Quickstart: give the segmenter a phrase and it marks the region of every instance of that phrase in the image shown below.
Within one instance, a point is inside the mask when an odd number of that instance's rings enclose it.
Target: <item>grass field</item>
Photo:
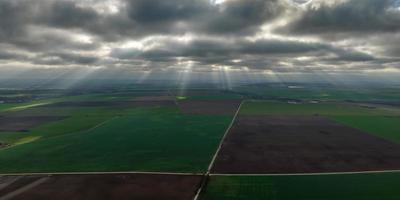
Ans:
[[[182,172],[200,172],[206,169],[223,133],[231,120],[231,116],[183,115],[175,107],[156,107],[152,108],[136,108],[124,112],[123,116],[114,118],[103,125],[91,130],[56,136],[31,142],[0,151],[0,172],[40,172],[75,171],[159,171]],[[40,127],[53,133],[74,122],[55,125],[51,128],[47,127]]]
[[[387,116],[335,116],[334,119],[339,122],[348,125],[365,131],[372,134],[376,134],[385,138],[391,139],[393,141],[400,143],[400,116],[391,116],[393,117]]]
[[[379,174],[362,174],[340,175],[325,175],[303,176],[256,176],[252,177],[242,176],[229,177],[225,176],[212,176],[208,185],[202,196],[201,200],[248,200],[252,199],[273,200],[365,200],[395,200],[400,199],[400,192],[398,182],[400,179],[400,173],[383,173]]]

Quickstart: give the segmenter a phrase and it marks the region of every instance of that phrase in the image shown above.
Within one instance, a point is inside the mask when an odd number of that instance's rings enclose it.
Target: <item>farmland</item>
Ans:
[[[145,174],[107,174],[99,175],[93,174],[83,175],[76,174],[72,175],[44,175],[22,176],[9,176],[1,181],[2,183],[10,185],[6,189],[0,191],[0,197],[9,192],[27,185],[31,185],[36,184],[37,186],[33,188],[29,188],[16,198],[26,200],[33,199],[46,199],[50,197],[66,200],[73,199],[85,200],[86,199],[120,199],[124,200],[133,199],[168,199],[183,200],[190,199],[194,194],[202,176],[151,175]],[[8,199],[14,197],[14,195],[7,195]],[[154,190],[158,191],[155,194]]]
[[[250,101],[243,105],[240,114],[244,116],[264,115],[287,115],[291,116],[318,115],[326,117],[330,119],[349,126],[355,128],[359,129],[368,133],[394,141],[399,143],[399,126],[397,125],[399,121],[400,111],[399,107],[376,104],[372,106],[366,106],[363,104],[359,104],[340,102],[324,102],[316,104],[309,103],[295,104],[289,104],[284,102],[264,101]]]
[[[241,117],[239,116],[236,121],[227,137],[222,145],[222,149],[218,156],[212,172],[226,174],[242,174],[303,173],[334,172],[367,171],[391,170],[400,168],[400,145],[365,133],[357,130],[331,121],[325,118],[312,116],[286,117],[279,116],[269,117]]]
[[[302,200],[339,200],[343,199],[360,200],[379,200],[377,199],[394,200],[400,198],[399,188],[397,183],[400,178],[400,173],[387,173],[383,174],[350,174],[338,175],[284,176],[236,176],[232,177],[226,176],[212,176],[206,190],[207,192],[202,196],[201,200],[236,200],[255,199]]]
[[[129,170],[144,171],[202,172],[206,167],[218,142],[232,117],[229,116],[189,115],[182,115],[177,108],[160,106],[152,107],[143,107],[139,107],[125,110],[104,116],[105,123],[87,131],[81,131],[64,134],[60,133],[56,136],[53,136],[23,145],[18,145],[0,152],[0,161],[5,164],[0,167],[0,171],[7,172],[90,171],[125,171]],[[80,124],[80,128],[85,126]]]
[[[201,200],[218,199],[347,199],[396,199],[400,196],[396,182],[400,173],[400,150],[399,123],[400,109],[392,100],[396,94],[386,97],[381,95],[378,102],[364,94],[359,93],[352,97],[349,92],[324,91],[331,94],[338,94],[333,98],[319,98],[306,89],[298,89],[296,93],[274,93],[255,92],[260,88],[250,87],[248,91],[238,90],[223,91],[215,89],[190,89],[184,92],[174,89],[121,89],[105,92],[84,91],[71,94],[58,91],[53,95],[46,91],[46,98],[28,100],[20,103],[6,103],[0,105],[0,197],[11,195],[22,188],[24,192],[17,195],[15,199],[43,198],[52,196],[61,191],[66,194],[65,198],[88,199],[100,199],[104,196],[114,198],[192,199],[198,191]],[[338,100],[353,97],[359,101]]]

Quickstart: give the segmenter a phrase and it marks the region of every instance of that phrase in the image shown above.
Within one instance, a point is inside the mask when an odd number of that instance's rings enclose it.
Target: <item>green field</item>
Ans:
[[[379,174],[324,175],[302,176],[253,176],[255,177],[241,176],[230,177],[224,176],[212,176],[202,196],[201,200],[285,200],[395,200],[400,199],[400,187],[398,183],[400,179],[400,173],[383,173]]]
[[[0,172],[51,172],[74,171],[159,171],[182,172],[201,172],[206,169],[223,133],[231,120],[231,116],[182,115],[176,107],[154,107],[152,108],[136,108],[125,110],[121,116],[114,117],[101,126],[90,130],[43,138],[0,151]],[[63,131],[63,127],[68,128],[79,126],[79,129],[87,125],[77,122],[62,122],[40,127],[40,129],[53,134]],[[113,115],[111,114],[103,118],[98,121],[103,121]]]
[[[377,135],[391,140],[400,143],[400,116],[335,116],[334,119],[339,122],[365,131],[369,133]]]

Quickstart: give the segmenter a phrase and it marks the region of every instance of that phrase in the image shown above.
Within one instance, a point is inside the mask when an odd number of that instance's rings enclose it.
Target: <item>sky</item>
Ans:
[[[0,0],[0,75],[18,77],[21,73],[34,72],[46,74],[50,71],[68,73],[78,77],[88,76],[95,71],[103,71],[118,77],[128,72],[132,74],[141,74],[142,79],[147,73],[175,72],[179,73],[196,72],[206,73],[210,72],[271,74],[286,73],[338,73],[347,74],[367,73],[371,74],[396,73],[400,72],[400,0],[101,0]]]

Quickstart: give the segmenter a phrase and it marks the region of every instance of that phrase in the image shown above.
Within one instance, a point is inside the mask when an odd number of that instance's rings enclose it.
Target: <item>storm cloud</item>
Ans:
[[[291,22],[288,27],[287,27],[292,34],[299,33],[320,34],[322,33],[331,34],[348,32],[367,33],[394,32],[400,31],[400,18],[399,5],[398,1],[390,0],[349,0],[345,1],[338,1],[335,3],[328,4],[323,2],[319,4],[310,4],[299,18]]]
[[[261,71],[286,72],[332,71],[399,70],[400,2],[393,0],[268,0],[107,0],[102,1],[88,0],[0,0],[0,67],[6,66],[44,68],[68,68],[80,66],[111,69],[118,67],[146,71],[170,69],[213,70],[220,68]]]

